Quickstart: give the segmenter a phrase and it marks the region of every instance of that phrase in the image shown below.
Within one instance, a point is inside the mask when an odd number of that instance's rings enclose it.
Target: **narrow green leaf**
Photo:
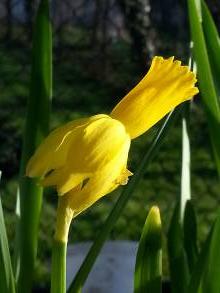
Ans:
[[[198,257],[191,276],[187,293],[215,293],[220,292],[220,282],[219,278],[220,272],[220,253],[219,249],[220,237],[220,211],[218,216],[209,233]]]
[[[22,156],[20,171],[19,197],[18,202],[18,217],[19,217],[17,234],[18,248],[16,252],[16,276],[18,276],[18,292],[25,293],[29,293],[31,290],[35,260],[37,251],[37,243],[39,219],[42,201],[42,188],[36,184],[36,181],[25,177],[25,170],[27,162],[36,148],[48,132],[50,103],[52,92],[52,41],[51,22],[49,16],[49,0],[41,0],[37,14],[34,27],[32,57],[32,64],[30,88],[24,134]]]
[[[190,110],[190,105],[188,102],[184,107],[183,117],[182,122],[182,162],[181,183],[181,191],[180,210],[181,222],[183,222],[184,213],[185,209],[186,203],[191,197],[191,193],[190,174],[190,147],[189,132],[188,125]]]
[[[152,207],[147,217],[142,233],[137,253],[135,270],[134,289],[134,293],[161,293],[162,265],[162,237],[161,224],[160,213],[158,207]]]
[[[157,153],[167,133],[176,117],[179,113],[179,108],[172,113],[170,113],[162,126],[159,130],[156,136],[147,152],[143,157],[141,161],[137,170],[127,186],[124,189],[113,208],[105,222],[102,229],[98,234],[82,265],[81,266],[75,278],[71,284],[68,293],[74,293],[79,291],[82,287],[92,267],[95,262],[98,255],[99,255],[100,251],[109,235],[109,234],[125,207],[129,199],[137,186],[142,175],[151,161]]]
[[[192,272],[194,268],[198,258],[197,236],[197,228],[196,217],[193,205],[191,200],[187,200],[185,209],[184,218],[184,226],[183,224],[184,232],[184,245],[187,257],[189,269],[190,272]]]
[[[191,31],[191,36],[193,43],[193,54],[197,67],[199,86],[201,93],[203,102],[207,115],[210,135],[217,168],[219,174],[220,176],[220,137],[219,133],[220,125],[220,109],[218,99],[212,74],[206,45],[202,26],[201,11],[201,5],[200,0],[188,0],[188,6],[189,16]]]
[[[184,248],[183,231],[181,223],[180,214],[180,203],[178,202],[174,210],[169,228],[168,235],[168,253],[170,272],[171,285],[172,289],[172,293],[187,293],[187,287],[189,278],[189,274],[187,260]]]
[[[10,255],[8,241],[5,225],[3,211],[1,201],[1,196],[0,199],[0,292],[9,293],[14,293],[15,291],[15,282],[13,274]],[[1,170],[0,172],[0,180],[1,178]]]
[[[201,288],[201,282],[204,270],[204,268],[207,262],[207,258],[210,244],[211,236],[212,236],[213,228],[210,231],[202,248],[197,259],[196,264],[194,267],[192,272],[191,275],[188,288],[188,293],[202,293]]]
[[[211,71],[206,45],[203,31],[202,24],[200,6],[200,0],[188,0],[189,16],[191,32],[191,35],[193,43],[193,54],[195,62],[196,62],[200,88],[202,92],[203,100],[208,111],[217,119],[219,119],[219,115],[220,111],[215,89]],[[206,94],[209,88],[208,95],[205,96],[205,92]],[[203,73],[206,72],[206,74]]]
[[[202,22],[205,38],[206,43],[208,51],[208,54],[215,83],[218,94],[219,96],[220,94],[220,83],[219,79],[220,73],[220,40],[217,28],[210,12],[204,0],[201,0],[202,12]]]
[[[220,244],[220,211],[219,211],[217,219],[214,225],[212,234],[211,238],[208,252],[207,261],[205,265],[202,279],[201,284],[201,293],[215,293],[220,292],[220,248],[219,250]]]

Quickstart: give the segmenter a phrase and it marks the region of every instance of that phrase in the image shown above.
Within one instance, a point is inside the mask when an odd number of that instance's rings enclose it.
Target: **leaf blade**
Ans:
[[[180,206],[180,213],[181,221],[183,221],[185,208],[187,202],[191,197],[191,184],[190,179],[191,181],[190,170],[190,165],[191,161],[190,154],[190,147],[189,130],[188,123],[190,115],[190,105],[191,104],[187,103],[184,108],[182,122],[182,160],[181,181],[181,185]]]
[[[135,269],[134,288],[134,293],[144,293],[146,292],[157,293],[161,292],[162,268],[162,237],[161,224],[160,213],[158,207],[152,207],[147,217],[143,228],[141,237],[137,253]]]
[[[1,200],[1,196],[0,199],[0,273],[1,271],[0,278],[0,292],[10,293],[14,293],[15,291],[15,282],[12,267],[10,254],[7,235],[6,230]],[[0,173],[0,180],[1,178],[1,171]]]
[[[207,258],[207,261],[205,265],[202,279],[201,284],[201,293],[210,292],[208,293],[213,293],[220,292],[220,277],[219,279],[220,273],[220,252],[219,248],[220,238],[220,213],[219,211],[217,219],[214,225],[210,241]]]
[[[30,92],[28,100],[26,120],[23,140],[22,159],[21,158],[18,206],[18,226],[16,238],[17,239],[16,264],[16,278],[18,278],[18,292],[26,293],[31,291],[34,265],[37,251],[37,240],[39,220],[41,208],[43,188],[36,184],[38,180],[25,177],[25,170],[27,162],[36,148],[48,132],[49,122],[50,102],[52,94],[52,36],[51,23],[49,15],[49,0],[41,0],[38,10],[34,27],[31,76],[30,87]]]
[[[210,136],[218,174],[220,175],[220,137],[218,134],[220,127],[220,108],[218,99],[213,78],[209,59],[206,44],[202,26],[201,4],[200,0],[188,0],[188,9],[189,19],[191,31],[191,36],[193,43],[193,54],[197,67],[199,86],[201,93],[203,103],[207,116]]]
[[[171,221],[168,232],[168,256],[170,271],[171,285],[173,293],[187,293],[187,286],[189,278],[189,274],[187,261],[185,252],[184,247],[183,237],[183,233],[180,215],[180,202],[177,202],[172,216]]]
[[[189,271],[192,272],[194,268],[198,258],[197,234],[197,227],[196,216],[193,205],[191,200],[188,200],[186,203],[183,226],[184,234],[184,245],[187,257]]]
[[[220,94],[220,84],[218,76],[220,76],[220,40],[217,28],[210,12],[207,5],[204,0],[201,0],[202,16],[202,24],[206,43],[211,67],[216,88],[218,95]]]
[[[206,265],[209,247],[210,245],[210,241],[213,229],[211,229],[201,250],[197,259],[196,265],[195,265],[191,275],[188,287],[188,292],[191,293],[202,293],[201,290],[201,282],[205,265]]]

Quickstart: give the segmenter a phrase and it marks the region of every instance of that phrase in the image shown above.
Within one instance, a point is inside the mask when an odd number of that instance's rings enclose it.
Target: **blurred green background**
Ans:
[[[53,100],[51,120],[51,129],[75,118],[88,116],[99,113],[108,113],[113,107],[137,82],[147,71],[152,56],[159,55],[166,57],[173,55],[187,63],[189,52],[189,35],[185,1],[171,0],[90,0],[64,1],[60,2],[53,0],[52,4],[52,18],[54,25],[54,51]],[[37,1],[19,0],[1,0],[0,5],[0,167],[3,173],[1,185],[1,193],[11,247],[12,251],[15,231],[15,218],[14,214],[23,126],[30,75],[32,24],[34,17]],[[181,151],[181,120],[178,120],[168,135],[162,148],[144,175],[137,189],[111,234],[111,239],[125,239],[138,240],[149,208],[153,204],[159,204],[165,234],[174,204],[180,193]],[[192,106],[190,126],[192,165],[192,195],[198,216],[200,242],[204,239],[215,216],[220,199],[218,192],[220,187],[211,152],[206,120],[198,96]],[[110,196],[105,197],[75,220],[71,229],[70,238],[72,242],[93,240],[121,190],[121,187]],[[46,189],[45,194],[40,229],[39,255],[41,260],[50,257],[55,218],[56,195],[54,190]],[[157,130],[158,124],[146,134],[133,142],[129,159],[129,168],[133,173]],[[209,0],[208,4],[219,27],[220,25],[220,5],[217,0]],[[40,265],[37,271],[39,278],[45,277],[45,268]]]

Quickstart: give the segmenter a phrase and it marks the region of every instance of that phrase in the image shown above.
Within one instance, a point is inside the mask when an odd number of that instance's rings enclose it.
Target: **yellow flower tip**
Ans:
[[[149,218],[151,218],[151,221],[155,224],[153,225],[159,227],[161,226],[161,222],[160,211],[158,207],[159,206],[154,206],[150,209],[149,214]]]
[[[134,174],[127,169],[126,169],[122,171],[120,175],[116,178],[115,183],[117,185],[126,185],[128,183],[129,177],[133,175]]]
[[[151,230],[156,232],[157,230],[160,233],[161,228],[161,224],[160,211],[158,207],[157,206],[153,206],[150,210],[147,218],[149,222],[149,227]]]
[[[150,211],[153,215],[154,214],[158,216],[160,213],[159,207],[155,205],[151,207]]]
[[[182,66],[180,61],[176,60],[172,57],[165,59],[159,56],[153,58],[151,66],[146,76],[139,82],[137,86],[130,91],[116,106],[111,113],[111,117],[120,121],[125,125],[127,131],[132,139],[142,134],[155,124],[169,112],[178,105],[183,102],[191,99],[194,95],[198,93],[198,88],[195,87],[196,79],[195,74],[191,72],[188,66]]]

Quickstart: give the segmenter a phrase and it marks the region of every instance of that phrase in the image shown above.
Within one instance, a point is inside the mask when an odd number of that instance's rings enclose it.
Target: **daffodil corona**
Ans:
[[[139,83],[136,87],[132,90],[120,101],[109,115],[102,114],[83,119],[73,121],[53,131],[44,141],[39,147],[28,163],[26,174],[30,177],[40,177],[42,186],[55,186],[60,197],[58,209],[57,221],[56,238],[61,241],[67,241],[68,230],[71,220],[94,203],[103,196],[109,193],[120,185],[125,185],[132,174],[127,168],[127,162],[131,139],[138,137],[145,132],[162,118],[170,111],[179,104],[192,98],[199,90],[195,87],[196,79],[194,73],[189,70],[188,66],[181,66],[181,61],[174,61],[173,57],[166,59],[159,57],[155,57],[148,73]]]

